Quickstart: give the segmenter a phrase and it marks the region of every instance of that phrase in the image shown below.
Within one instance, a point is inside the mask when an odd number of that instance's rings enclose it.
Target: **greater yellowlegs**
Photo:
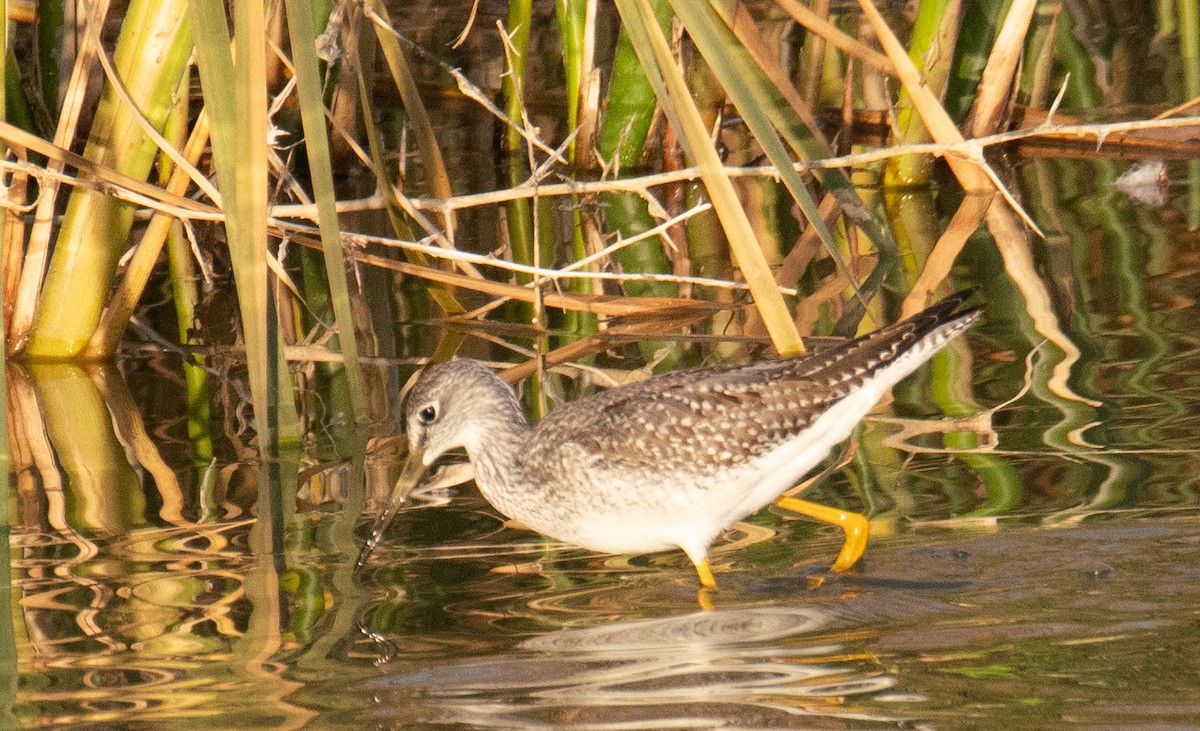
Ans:
[[[826,456],[891,388],[979,318],[977,309],[959,309],[971,291],[954,294],[909,319],[819,352],[737,366],[713,366],[668,373],[559,406],[534,427],[528,423],[513,389],[482,363],[461,357],[426,367],[408,396],[406,415],[409,454],[387,510],[380,515],[358,560],[361,566],[380,539],[392,517],[434,461],[451,449],[465,448],[481,493],[499,512],[553,538],[604,553],[639,553],[681,548],[690,558],[704,587],[715,585],[706,557],[711,543],[730,525],[771,503],[844,529],[845,541],[832,570],[848,571],[867,547],[867,521],[862,515],[780,495]]]

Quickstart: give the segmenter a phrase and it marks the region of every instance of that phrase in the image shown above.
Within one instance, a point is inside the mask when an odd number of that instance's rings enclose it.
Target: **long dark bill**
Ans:
[[[383,536],[400,507],[404,504],[411,493],[420,483],[426,470],[421,453],[410,453],[405,462],[402,472],[395,485],[388,505],[373,524],[370,535],[360,551],[355,566],[355,571],[360,570],[365,564]]]

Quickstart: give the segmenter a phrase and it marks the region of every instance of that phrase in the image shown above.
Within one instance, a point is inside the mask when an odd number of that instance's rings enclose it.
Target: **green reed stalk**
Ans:
[[[1095,81],[1096,68],[1085,47],[1075,36],[1075,18],[1068,8],[1065,8],[1058,24],[1055,42],[1058,68],[1070,74],[1070,78],[1065,97],[1065,107],[1075,109],[1097,109],[1104,103],[1103,93]]]
[[[573,132],[579,127],[585,77],[591,68],[592,60],[589,50],[588,33],[594,34],[594,29],[587,28],[589,0],[559,0],[555,5],[563,51],[564,73],[566,82],[567,132]],[[565,314],[566,329],[574,338],[594,334],[598,328],[598,318],[591,313],[568,310]],[[579,206],[579,200],[575,199],[571,210],[573,255],[577,261],[587,256],[583,216]],[[593,293],[593,284],[583,279],[572,279],[569,286],[572,292],[588,294]],[[580,162],[577,137],[572,139],[568,152],[571,163],[578,170]]]
[[[1178,24],[1180,43],[1180,50],[1183,62],[1185,86],[1190,99],[1200,94],[1200,0],[1177,0]]]
[[[619,35],[614,55],[603,120],[597,138],[597,149],[603,165],[617,173],[641,168],[647,135],[658,103],[654,90],[641,66],[627,30],[623,27]],[[621,192],[602,195],[601,202],[607,228],[617,232],[622,238],[633,238],[658,225],[650,214],[645,199],[634,193]],[[671,273],[673,268],[658,239],[644,239],[620,249],[614,256],[625,271],[644,273]],[[634,281],[625,282],[625,291],[632,296],[674,297],[679,289],[671,282]],[[650,5],[653,14],[646,22],[652,22],[664,32],[668,32],[673,14],[668,0],[653,0]]]
[[[566,83],[567,127],[568,132],[574,131],[579,124],[580,100],[580,92],[583,81],[583,74],[587,72],[584,55],[587,0],[556,0],[555,9],[559,26],[563,55],[564,74]],[[572,141],[569,147],[570,156],[574,161],[576,142]]]
[[[940,96],[945,89],[950,73],[962,6],[961,0],[922,0],[919,5],[909,47],[909,56],[923,75],[925,85]],[[927,184],[934,160],[930,155],[906,155],[890,158],[885,165],[885,186],[919,186]],[[914,144],[930,141],[930,136],[907,91],[902,89],[896,104],[896,142]]]
[[[78,189],[71,194],[41,292],[39,307],[28,349],[30,356],[45,358],[70,358],[81,352],[98,323],[119,257],[126,245],[135,206],[97,191]],[[188,3],[184,0],[132,0],[122,24],[113,60],[116,73],[151,125],[160,132],[173,105],[174,94],[191,55],[191,24],[186,21]],[[107,86],[92,123],[84,156],[138,180],[146,179],[159,150],[141,128],[137,112],[128,108],[111,86]]]
[[[1022,65],[1018,89],[1017,102],[1033,109],[1045,109],[1050,101],[1050,80],[1054,64],[1054,40],[1059,14],[1055,9],[1039,6],[1034,15],[1026,42],[1025,54]]]
[[[597,147],[604,163],[618,171],[629,169],[640,165],[647,136],[657,105],[657,97],[638,59],[627,30],[622,26],[616,45],[605,107],[605,115],[597,139]],[[653,22],[665,33],[669,32],[673,12],[668,0],[651,0],[650,5]]]
[[[687,154],[695,161],[710,198],[750,289],[764,324],[778,352],[787,354],[802,353],[804,348],[785,302],[780,294],[749,221],[709,136],[683,77],[676,65],[667,39],[653,19],[650,7],[645,0],[618,0],[617,6],[634,42],[634,46],[668,118],[678,134]],[[678,14],[684,10],[684,3],[677,0],[672,4]]]
[[[48,136],[53,134],[52,119],[57,117],[60,111],[59,96],[61,79],[71,76],[69,65],[73,62],[78,51],[78,36],[72,39],[73,29],[66,27],[65,2],[37,2],[37,46],[41,95],[40,104],[50,118],[43,121],[47,126],[39,131]],[[68,38],[77,45],[73,50],[68,48]]]
[[[950,75],[947,81],[944,105],[947,112],[953,119],[961,122],[972,105],[1001,21],[1007,14],[1011,0],[1004,0],[1000,2],[968,0],[962,10],[962,20],[957,37],[952,48],[953,56]]]
[[[815,119],[805,102],[797,96],[787,76],[771,55],[762,51],[763,41],[739,5],[713,4],[694,4],[674,0],[674,6],[708,65],[738,110],[757,143],[776,168],[780,179],[829,255],[852,286],[859,286],[858,278],[846,265],[839,246],[793,162],[793,155],[807,161],[830,155],[827,143],[815,132]],[[894,241],[886,223],[864,203],[846,175],[841,170],[817,169],[811,173],[879,250],[880,265],[874,270],[880,274],[889,266],[895,251]],[[746,265],[738,236],[729,240],[743,270]]]
[[[1177,0],[1155,0],[1155,36],[1155,40],[1169,38],[1178,32],[1178,19],[1176,15],[1178,9]]]
[[[322,82],[316,54],[317,32],[310,7],[295,0],[286,0],[286,9],[308,164],[318,215],[318,220],[328,288],[338,334],[338,343],[343,355],[342,367],[348,385],[352,424],[360,424],[366,417],[366,399],[347,282],[347,269],[342,249],[328,136],[325,123],[325,108],[321,86]]]
[[[504,149],[507,159],[507,182],[509,187],[518,187],[526,182],[532,171],[527,143],[520,131],[530,125],[525,106],[525,85],[532,12],[532,0],[510,0],[506,31],[508,35],[506,47],[507,70],[503,78],[502,93],[510,126],[505,130]],[[549,209],[536,194],[532,199],[516,199],[506,205],[506,221],[513,261],[529,265],[544,266],[552,259],[553,245],[543,246],[544,241],[552,241],[552,217],[541,215]],[[524,392],[525,402],[537,417],[546,411],[546,404],[540,380],[531,378]],[[513,307],[519,317],[545,329],[544,310],[534,305],[514,303]],[[531,283],[535,278],[531,275],[518,273],[515,278],[518,283]],[[536,339],[536,350],[543,351],[544,339]]]
[[[197,321],[196,310],[200,300],[196,268],[192,250],[179,221],[173,221],[169,227],[165,241],[179,343],[187,344],[192,339],[191,331]],[[192,446],[194,458],[201,475],[211,461],[213,454],[210,413],[210,396],[206,369],[201,365],[185,360],[182,365],[185,382],[187,410],[187,434]],[[174,110],[168,118],[163,136],[181,150],[188,135],[187,125],[189,114],[189,78],[186,73],[181,81]],[[164,162],[160,167],[159,179],[164,186],[170,177],[173,167]]]
[[[265,25],[262,5],[243,0],[234,4],[234,26],[237,48],[236,59],[223,4],[198,2],[189,5],[192,24],[196,30],[196,57],[205,104],[211,119],[212,153],[226,216],[225,227],[239,303],[260,455],[273,458],[280,446],[298,444],[299,430],[291,380],[287,369],[267,265],[268,166],[266,145],[269,126],[266,98]]]
[[[524,103],[524,85],[529,47],[530,27],[532,20],[532,0],[511,0],[507,22],[508,43],[507,66],[502,85],[506,113],[513,125],[505,129],[504,150],[507,157],[507,182],[510,187],[518,187],[526,181],[530,171],[526,154],[525,141],[520,132],[520,126],[526,123]],[[533,203],[526,199],[511,201],[507,206],[507,226],[514,262],[533,265],[535,249],[534,218]],[[517,281],[523,283],[532,282],[532,275],[516,274]]]
[[[5,64],[6,72],[3,78],[5,87],[5,121],[26,130],[35,130],[34,114],[23,89],[19,71],[14,64]]]
[[[1178,0],[1178,22],[1180,49],[1183,63],[1186,98],[1193,99],[1200,95],[1200,0]],[[1189,159],[1188,164],[1188,219],[1189,229],[1193,230],[1200,227],[1200,161]]]

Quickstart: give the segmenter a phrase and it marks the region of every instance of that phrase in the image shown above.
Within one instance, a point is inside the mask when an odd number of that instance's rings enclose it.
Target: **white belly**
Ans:
[[[647,490],[659,489],[661,500],[656,510],[641,509],[624,511],[617,506],[610,510],[598,510],[585,524],[577,527],[576,542],[590,549],[611,553],[636,553],[681,548],[695,561],[704,557],[710,544],[728,527],[774,501],[821,461],[835,445],[844,440],[898,378],[875,380],[836,404],[815,420],[809,429],[750,464],[706,479],[707,489],[696,489],[694,485],[677,485],[666,491],[659,485],[647,485]]]

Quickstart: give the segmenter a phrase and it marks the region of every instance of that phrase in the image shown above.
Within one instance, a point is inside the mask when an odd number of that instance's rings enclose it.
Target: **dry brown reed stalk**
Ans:
[[[77,186],[94,186],[143,206],[183,220],[221,221],[223,217],[219,210],[176,194],[172,188],[165,189],[127,177],[86,160],[9,125],[0,122],[0,136],[8,145],[37,152],[76,170],[77,176],[55,171],[53,167],[17,161],[4,161],[0,167]],[[1118,144],[1132,139],[1128,133],[1150,130],[1200,126],[1200,118],[1178,118],[1064,125],[1047,122],[1031,129],[1017,130],[949,144],[930,143],[875,150],[795,165],[799,171],[819,166],[852,167],[898,155],[917,153],[968,157],[989,146],[1030,139],[1090,139],[1102,144]],[[649,191],[658,186],[696,179],[700,172],[694,167],[615,181],[572,181],[537,186],[536,193],[541,196],[571,196],[632,189],[653,197]],[[436,233],[439,229],[420,212],[447,209],[458,210],[495,204],[521,197],[531,197],[535,190],[521,187],[442,199],[399,197],[408,213]],[[411,242],[371,237],[377,243],[414,248],[455,261],[477,281],[486,281],[472,265],[476,263],[512,268],[508,263],[458,251],[448,239],[438,235],[439,248],[426,248]],[[310,219],[315,216],[315,205],[293,204],[272,207],[275,233],[301,230],[281,219]],[[378,210],[385,204],[381,196],[339,202],[339,212]],[[773,176],[773,166],[751,166],[726,169],[731,178]],[[737,282],[683,277],[672,280],[715,287],[744,288]],[[540,269],[529,271],[552,279],[571,272],[579,264],[562,270]],[[619,280],[637,279],[638,274],[614,275],[595,273],[586,275]],[[431,274],[423,267],[413,267],[411,273]],[[663,226],[671,225],[677,221],[667,218]],[[612,249],[631,242],[617,242]]]
[[[1038,0],[1013,0],[986,63],[978,89],[978,94],[971,113],[963,126],[967,137],[977,137],[999,130],[1003,118],[1015,98],[1017,75],[1025,45],[1024,41]]]
[[[1200,126],[1198,119],[1169,119],[1074,125],[1060,125],[1048,122],[1032,129],[1018,130],[947,144],[932,143],[875,150],[808,163],[797,163],[798,170],[819,166],[852,166],[914,152],[944,156],[981,157],[985,147],[1031,138],[1078,138],[1115,141],[1120,134],[1155,129]],[[918,276],[913,297],[928,295],[947,274],[959,250],[972,231],[981,207],[987,206],[969,197],[935,248],[924,271]],[[572,181],[540,185],[536,192],[542,196],[565,196],[634,189],[652,198],[652,189],[667,183],[695,179],[699,173],[693,168],[616,181]],[[744,289],[746,285],[732,281],[662,275],[588,273],[572,274],[579,264],[559,269],[521,269],[527,273],[553,280],[576,276],[623,281],[652,278],[716,288]],[[413,209],[442,207],[467,208],[494,204],[534,192],[528,189],[516,188],[443,200],[411,199]],[[415,243],[371,238],[372,243],[417,248],[432,255],[513,270],[521,267],[494,258],[447,249],[427,248]],[[731,177],[772,175],[774,169],[769,166],[727,168]],[[501,297],[515,294],[515,290],[499,288],[487,280],[478,279],[476,288]],[[593,301],[575,301],[566,296],[550,305],[589,310],[597,305]],[[377,198],[343,202],[348,206],[371,208]],[[280,206],[274,213],[304,213],[296,206]],[[432,272],[414,266],[408,273],[432,278]],[[668,217],[659,228],[668,227],[676,222]],[[915,299],[904,305],[909,310],[917,306]],[[786,269],[792,271],[800,264],[794,260]],[[613,250],[629,242],[618,242],[608,249]],[[794,294],[796,290],[782,289],[784,294]],[[532,295],[527,292],[519,296],[528,300]]]
[[[137,305],[158,259],[174,218],[160,212],[153,216],[134,250],[134,254],[98,323],[96,329],[84,351],[86,357],[96,358],[110,355],[114,352]],[[190,163],[187,168],[175,166],[164,189],[168,193],[181,196],[186,192],[192,176],[188,169],[201,158],[207,148],[209,127],[207,115],[202,112],[195,123],[182,155]]]
[[[901,318],[914,315],[926,307],[935,289],[947,279],[954,262],[969,238],[978,228],[994,199],[994,193],[984,192],[965,196],[959,207],[927,258],[925,264],[901,306]]]
[[[32,175],[27,172],[16,172],[11,175],[0,199],[0,203],[4,208],[4,227],[2,272],[0,274],[3,278],[3,310],[6,323],[11,320],[11,309],[16,299],[24,255],[25,237],[27,230],[24,214],[33,210],[37,205],[27,203]],[[28,156],[24,150],[11,151],[20,165],[29,165]]]
[[[454,76],[461,91],[509,126],[519,129],[530,153],[545,156],[525,185],[473,195],[451,196],[448,186],[423,199],[407,197],[399,190],[393,191],[404,212],[420,225],[442,252],[428,252],[453,263],[474,283],[471,288],[496,297],[536,301],[538,291],[490,281],[476,267],[481,264],[555,281],[577,276],[621,282],[653,278],[690,285],[742,290],[746,285],[732,281],[681,276],[575,272],[596,263],[637,239],[621,240],[563,268],[538,267],[526,268],[464,252],[456,243],[452,225],[446,225],[457,211],[529,198],[565,196],[583,198],[613,191],[636,192],[648,201],[662,223],[645,236],[657,235],[700,210],[696,208],[672,219],[659,199],[659,187],[700,178],[700,169],[690,168],[619,180],[577,181],[563,176],[551,183],[552,167],[565,161],[564,148],[547,146],[528,125],[517,124],[492,105],[486,95],[459,74]],[[1104,145],[1124,144],[1140,131],[1199,126],[1197,119],[1160,119],[1086,125],[1045,123],[1035,128],[963,139],[935,102],[922,112],[943,142],[870,151],[794,165],[797,170],[860,165],[898,155],[921,153],[946,157],[953,169],[964,175],[964,187],[995,188],[1010,201],[1014,201],[982,158],[990,146],[1031,139],[1085,139]],[[0,124],[0,137],[11,147],[38,152],[51,161],[42,167],[18,159],[0,163],[3,167],[38,179],[44,196],[33,203],[43,213],[58,183],[92,187],[182,220],[223,220],[217,208],[183,197],[175,182],[163,188],[128,178],[7,125]],[[890,56],[884,56],[835,29],[831,24],[788,0],[778,3],[807,28],[865,64],[890,73],[905,74],[895,40],[869,0],[859,0]],[[982,205],[967,199],[937,244],[913,291],[927,294],[947,273]],[[1011,56],[1002,62],[990,61],[979,104],[981,110],[1002,108],[1006,102],[1005,79],[1011,79],[1017,60]],[[272,232],[284,235],[300,230],[283,219],[316,219],[315,205],[297,204],[272,207]],[[1000,38],[1014,38],[994,45],[1020,47],[1017,39],[1028,25],[1032,2],[1019,0],[1009,14]],[[561,306],[587,311],[623,311],[628,306],[603,297],[586,299],[555,293]],[[793,281],[817,253],[799,244],[783,269],[776,273],[776,281]],[[50,218],[39,214],[34,223],[25,272],[38,271],[39,242]],[[383,195],[339,202],[338,211],[381,210],[387,205]],[[772,176],[776,170],[771,166],[724,167],[727,177]],[[752,53],[758,47],[753,30],[739,14],[730,22]],[[205,178],[188,165],[183,183],[194,182],[214,201],[219,199]],[[399,38],[378,12],[366,13],[379,34]],[[409,265],[408,272],[435,281],[461,281],[452,277],[437,278],[429,267]],[[395,239],[370,239],[373,243],[425,251],[420,245]],[[132,298],[127,296],[111,306],[113,314],[127,310]],[[974,123],[985,128],[995,112],[980,111]],[[758,56],[766,71],[778,80],[777,67]],[[917,98],[922,88],[918,81],[909,89]],[[278,276],[287,278],[277,262],[271,262]],[[107,70],[107,56],[100,54],[100,67]],[[160,140],[168,155],[179,156]],[[80,94],[68,103],[80,103]]]
[[[580,339],[540,355],[539,359],[543,362],[542,368],[546,369],[562,364],[578,362],[612,347],[619,337],[650,337],[694,324],[712,315],[713,311],[688,306],[661,309],[654,312],[628,316],[608,321],[604,331]],[[516,382],[534,373],[539,367],[536,360],[532,359],[504,370],[503,377],[510,382]]]
[[[896,72],[895,67],[889,58],[855,38],[846,34],[820,15],[796,0],[776,0],[776,4],[791,16],[796,22],[815,35],[846,53],[850,57],[872,66],[890,76],[895,76]]]
[[[185,220],[221,221],[225,216],[215,207],[166,191],[162,187],[129,177],[107,166],[95,163],[51,142],[46,141],[10,124],[0,121],[0,140],[9,147],[36,153],[47,158],[50,164],[40,165],[20,160],[0,160],[0,169],[12,170],[28,174],[50,185],[64,184],[97,190],[129,202]],[[35,228],[42,203],[50,192],[44,189],[37,203],[38,208],[35,212]],[[74,175],[67,173],[67,169],[74,170]]]
[[[871,0],[859,0],[859,5],[876,34],[885,52],[895,66],[897,77],[911,97],[914,106],[934,142],[952,144],[964,142],[963,135],[947,113],[934,93],[924,84],[920,73],[907,54],[906,50],[895,35]],[[994,175],[988,175],[982,168],[987,168],[987,163],[980,157],[969,161],[954,157],[948,157],[947,161],[963,188],[969,193],[990,190],[992,185],[988,178],[996,179]]]
[[[57,184],[52,174],[40,189],[33,225],[30,229],[28,242],[24,245],[24,255],[16,297],[8,327],[7,343],[10,350],[25,340],[32,326],[48,262],[57,196]],[[6,139],[16,133],[26,140],[17,146],[40,152],[36,147],[43,145],[56,150],[66,150],[75,138],[92,68],[91,58],[101,49],[100,33],[109,8],[109,0],[98,0],[89,10],[75,61],[63,100],[53,141],[48,143],[15,127],[0,130],[0,137],[11,145],[13,141]],[[67,166],[63,157],[47,155],[49,171],[60,172]]]
[[[821,140],[822,145],[827,145],[827,141],[820,137],[820,128],[810,103],[805,102],[778,61],[765,51],[767,47],[758,31],[758,26],[750,16],[748,11],[740,2],[728,7],[718,3],[714,5],[718,12],[734,32],[738,40],[759,66],[812,134]]]
[[[587,312],[599,315],[625,315],[656,311],[667,307],[688,306],[706,310],[719,310],[720,306],[704,301],[654,297],[626,297],[576,294],[550,291],[542,294],[546,306],[560,309]],[[534,291],[527,287],[484,279],[476,279],[427,267],[423,267],[364,253],[349,253],[348,258],[367,264],[436,282],[444,283],[494,296],[532,303],[536,297]],[[313,247],[313,242],[297,237],[296,242]],[[735,283],[727,283],[714,280],[717,284],[727,284],[740,289],[746,286]],[[631,279],[637,275],[626,275]]]
[[[1048,121],[1035,127],[1004,132],[948,143],[929,143],[900,145],[831,157],[821,160],[795,163],[795,170],[805,171],[820,167],[831,168],[853,168],[903,155],[926,154],[949,158],[975,159],[987,148],[1021,141],[1044,139],[1086,139],[1110,146],[1136,144],[1136,140],[1121,134],[1157,129],[1200,127],[1200,118],[1156,119],[1102,123],[1060,124]],[[536,188],[526,185],[478,193],[457,195],[449,199],[409,197],[406,202],[415,211],[441,212],[448,209],[461,210],[499,204],[536,195],[543,197],[585,196],[611,192],[633,192],[654,201],[654,209],[666,211],[650,191],[656,188],[699,179],[699,168],[687,167],[673,170],[613,180],[579,181],[558,173],[559,183],[540,182]],[[277,219],[313,220],[316,215],[315,207],[307,204],[284,204],[271,207],[271,215]],[[383,196],[373,196],[339,201],[338,212],[343,213],[381,210],[385,203]],[[725,166],[726,174],[732,178],[774,177],[778,172],[773,165]],[[196,217],[185,211],[179,211],[183,217]]]
[[[458,89],[465,97],[475,102],[498,120],[507,128],[515,129],[525,138],[525,142],[541,152],[551,156],[555,161],[564,165],[570,164],[563,152],[557,151],[545,143],[535,134],[531,134],[507,115],[492,102],[490,95],[477,87],[459,70],[448,65],[442,65],[442,69],[453,78]],[[380,33],[390,34],[402,43],[409,43],[381,15],[372,8],[368,8],[365,15],[376,27]]]

